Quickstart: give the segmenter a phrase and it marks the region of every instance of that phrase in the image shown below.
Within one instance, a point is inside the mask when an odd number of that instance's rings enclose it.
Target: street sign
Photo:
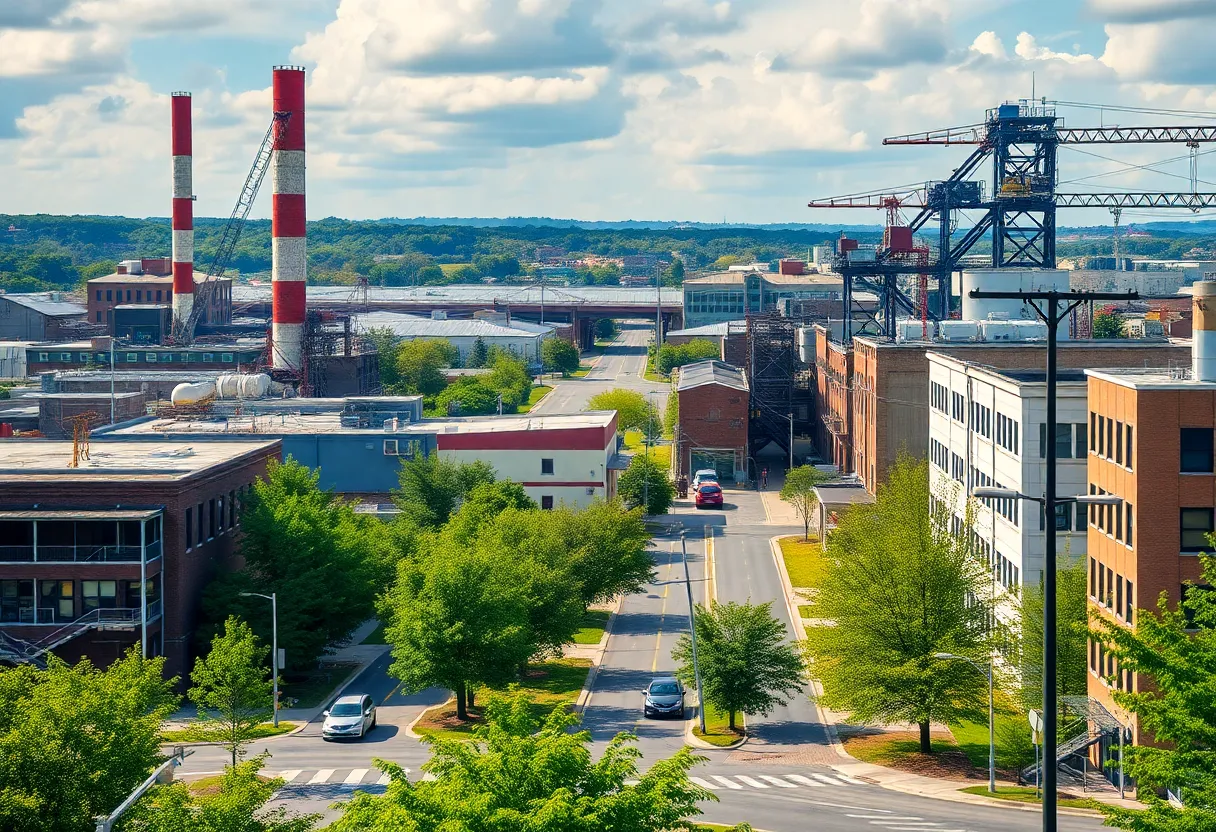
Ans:
[[[1031,709],[1028,713],[1028,719],[1031,729],[1037,734],[1042,732],[1043,726],[1042,716],[1037,710]]]
[[[278,670],[282,670],[285,669],[285,648],[279,648],[277,657],[278,661]]]

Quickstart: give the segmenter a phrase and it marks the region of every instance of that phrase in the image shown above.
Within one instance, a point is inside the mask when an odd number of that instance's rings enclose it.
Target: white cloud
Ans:
[[[1100,18],[1110,21],[1135,23],[1152,22],[1209,17],[1216,17],[1216,5],[1209,0],[1089,0],[1088,5],[1090,10]]]
[[[1007,59],[1007,54],[1003,43],[994,31],[984,31],[979,34],[971,44],[970,49],[983,55],[1002,60]]]
[[[0,77],[12,78],[61,74],[72,75],[115,71],[123,65],[123,50],[120,41],[109,32],[83,32],[44,30],[0,29]]]

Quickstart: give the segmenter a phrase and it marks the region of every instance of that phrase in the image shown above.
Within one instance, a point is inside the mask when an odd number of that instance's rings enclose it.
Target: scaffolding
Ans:
[[[761,449],[771,442],[790,455],[795,411],[795,376],[799,368],[796,351],[795,321],[776,313],[759,313],[747,315],[748,377],[751,416],[749,427],[749,455],[754,458]]]

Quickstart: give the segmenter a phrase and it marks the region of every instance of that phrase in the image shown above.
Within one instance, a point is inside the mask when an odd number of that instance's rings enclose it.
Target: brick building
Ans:
[[[842,451],[852,459],[848,467],[836,462],[842,473],[856,472],[870,493],[874,493],[901,450],[921,459],[928,455],[929,369],[927,351],[934,351],[999,369],[1036,369],[1046,367],[1045,343],[1032,341],[967,342],[937,341],[898,341],[868,336],[854,336],[849,388],[853,419],[852,430],[846,434],[852,445]],[[1132,366],[1165,368],[1189,361],[1190,345],[1158,339],[1063,341],[1059,343],[1059,368],[1072,369]],[[834,415],[832,408],[822,412],[824,420]],[[832,343],[828,351],[846,349]]]
[[[178,369],[188,372],[211,370],[222,372],[250,371],[256,368],[263,358],[266,350],[266,340],[249,338],[218,344],[196,344],[188,346],[163,346],[154,344],[116,345],[113,357],[115,369],[123,371],[144,370],[162,371]],[[110,338],[99,338],[86,341],[31,346],[26,348],[26,372],[31,375],[49,371],[84,370],[111,367]]]
[[[242,494],[280,453],[279,441],[256,440],[191,443],[176,441],[134,442],[93,441],[88,458],[72,468],[73,442],[49,440],[10,440],[0,442],[0,637],[0,658],[14,662],[32,660],[49,651],[72,663],[86,656],[101,667],[146,638],[148,656],[166,655],[168,675],[183,676],[191,669],[196,622],[203,589],[217,567],[231,560]]]
[[[172,271],[161,274],[157,273],[132,274],[118,273],[89,280],[87,286],[87,320],[92,323],[106,325],[112,334],[113,310],[118,305],[172,305]],[[232,312],[232,282],[230,278],[215,278],[209,306],[202,314],[199,322],[214,324],[231,324]],[[194,278],[196,287],[206,280],[206,274],[195,271]],[[146,260],[154,269],[159,261]]]
[[[829,337],[829,330],[821,323],[814,326],[815,340],[816,417],[813,421],[815,443],[824,461],[834,464],[842,475],[852,473],[854,464],[852,446],[853,417],[853,398],[849,389],[854,372],[853,367],[854,354],[852,349]]]
[[[685,475],[691,477],[696,470],[714,468],[723,483],[740,482],[747,478],[749,391],[747,380],[739,369],[721,362],[710,360],[679,367],[675,393],[678,397],[679,417],[674,439],[673,467],[676,476]]]

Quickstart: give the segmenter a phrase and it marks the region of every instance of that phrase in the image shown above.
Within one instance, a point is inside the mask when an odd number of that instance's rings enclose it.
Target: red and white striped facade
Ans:
[[[290,113],[286,126],[278,135],[273,147],[271,166],[273,189],[272,224],[272,367],[299,371],[302,367],[303,336],[306,305],[305,116],[305,73],[302,67],[278,66],[273,69],[273,111]]]
[[[191,96],[189,92],[174,92],[171,96],[171,127],[173,191],[172,196],[172,269],[173,277],[172,310],[175,327],[189,318],[193,309],[194,293],[193,238],[192,139]]]

